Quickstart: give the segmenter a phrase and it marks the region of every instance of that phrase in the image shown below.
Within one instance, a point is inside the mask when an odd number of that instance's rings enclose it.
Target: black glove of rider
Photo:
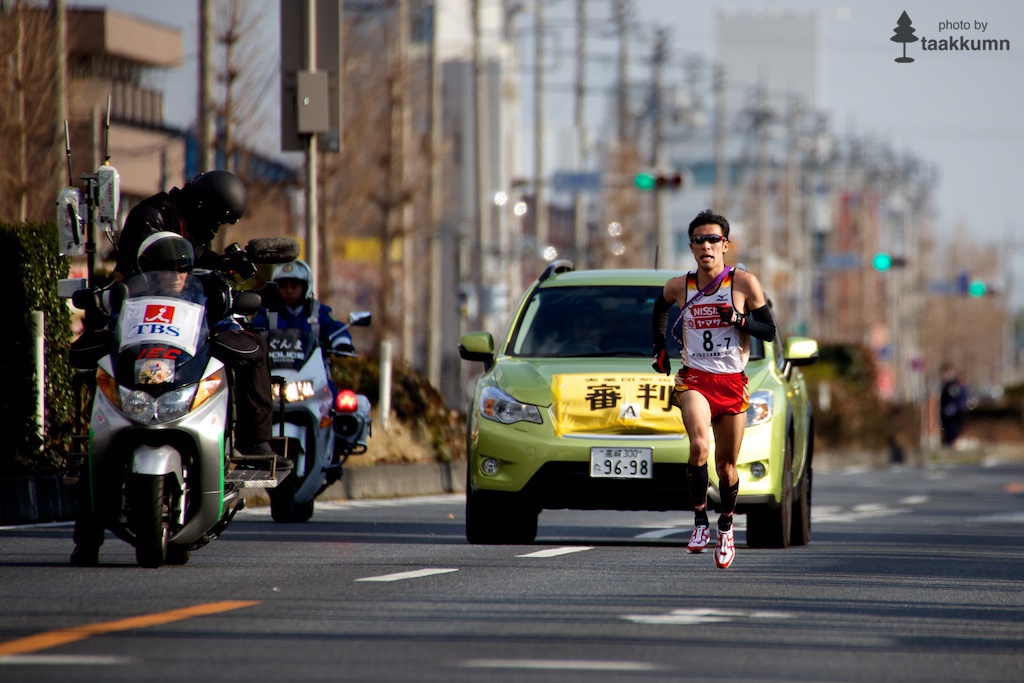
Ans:
[[[652,366],[657,372],[667,375],[671,375],[671,367],[669,358],[667,352],[664,348],[655,348],[655,357]]]
[[[744,329],[747,322],[747,316],[736,311],[731,305],[724,304],[718,306],[718,315],[722,321],[740,329]]]

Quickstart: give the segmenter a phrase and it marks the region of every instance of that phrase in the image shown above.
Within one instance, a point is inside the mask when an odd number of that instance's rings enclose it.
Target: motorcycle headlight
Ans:
[[[189,385],[162,394],[156,401],[157,409],[156,416],[157,422],[162,423],[173,421],[185,415],[191,410],[198,385]]]
[[[478,409],[481,416],[504,424],[513,424],[517,422],[524,421],[541,424],[542,420],[538,407],[530,404],[526,404],[518,401],[497,387],[489,386],[482,391]]]
[[[125,397],[122,407],[122,412],[132,420],[142,423],[167,423],[182,417],[190,411],[196,391],[198,385],[189,385],[165,393],[156,398],[142,390],[134,390]]]
[[[156,420],[156,402],[154,398],[146,392],[141,390],[134,390],[127,395],[122,403],[122,412],[129,418],[137,422],[144,423],[150,423]]]
[[[746,415],[746,426],[748,427],[765,423],[771,419],[773,411],[773,404],[774,396],[770,391],[764,390],[760,390],[753,393],[750,397],[748,409]]]
[[[285,386],[284,393],[285,401],[289,403],[303,401],[315,395],[313,381],[305,381],[288,382]],[[272,390],[272,394],[275,401],[280,399],[280,385],[274,384]]]

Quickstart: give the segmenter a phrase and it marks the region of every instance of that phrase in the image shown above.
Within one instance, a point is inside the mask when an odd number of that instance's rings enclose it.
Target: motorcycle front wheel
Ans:
[[[164,564],[167,558],[170,533],[169,514],[170,507],[164,487],[165,480],[163,476],[156,476],[135,474],[129,478],[126,488],[126,499],[128,503],[128,519],[130,528],[135,537],[135,546],[137,562],[141,567],[156,568]]]
[[[302,503],[295,501],[296,484],[294,476],[289,476],[278,487],[267,490],[270,498],[272,519],[278,523],[300,523],[308,521],[312,516],[314,509],[314,501],[309,501]]]

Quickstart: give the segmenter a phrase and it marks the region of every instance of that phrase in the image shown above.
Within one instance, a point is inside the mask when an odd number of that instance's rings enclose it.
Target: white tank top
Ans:
[[[732,287],[735,270],[730,268],[716,291],[692,299],[698,292],[696,272],[687,273],[686,302],[694,300],[682,313],[683,344],[681,350],[681,361],[687,367],[718,374],[738,373],[743,371],[749,358],[749,335],[722,321],[718,314],[718,305],[727,304],[734,307]]]

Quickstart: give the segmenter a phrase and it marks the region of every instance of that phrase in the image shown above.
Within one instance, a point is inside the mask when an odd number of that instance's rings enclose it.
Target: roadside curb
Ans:
[[[384,464],[364,467],[360,466],[345,468],[341,480],[333,484],[318,496],[316,500],[327,501],[377,499],[434,495],[446,493],[461,493],[465,491],[466,461],[440,463]],[[250,505],[269,505],[269,497],[265,490],[250,489],[243,491],[243,496]]]
[[[62,475],[42,475],[40,476],[18,476],[0,477],[0,524],[5,525],[61,521],[75,519],[75,503],[70,488],[64,485]]]
[[[467,464],[464,460],[444,463],[388,464],[346,467],[341,481],[335,483],[319,496],[318,500],[328,501],[395,498],[465,492]],[[75,502],[70,488],[65,486],[60,475],[0,477],[0,525],[28,524],[72,520],[75,516]],[[895,463],[887,449],[855,451],[822,451],[814,455],[815,470],[825,471],[855,468],[882,469],[898,465],[909,467],[926,467],[941,464],[967,464],[978,463],[989,457],[1024,460],[1024,444],[986,445],[956,450],[927,450],[908,453],[904,461]],[[252,505],[267,505],[269,501],[266,490],[243,490],[243,497]]]

